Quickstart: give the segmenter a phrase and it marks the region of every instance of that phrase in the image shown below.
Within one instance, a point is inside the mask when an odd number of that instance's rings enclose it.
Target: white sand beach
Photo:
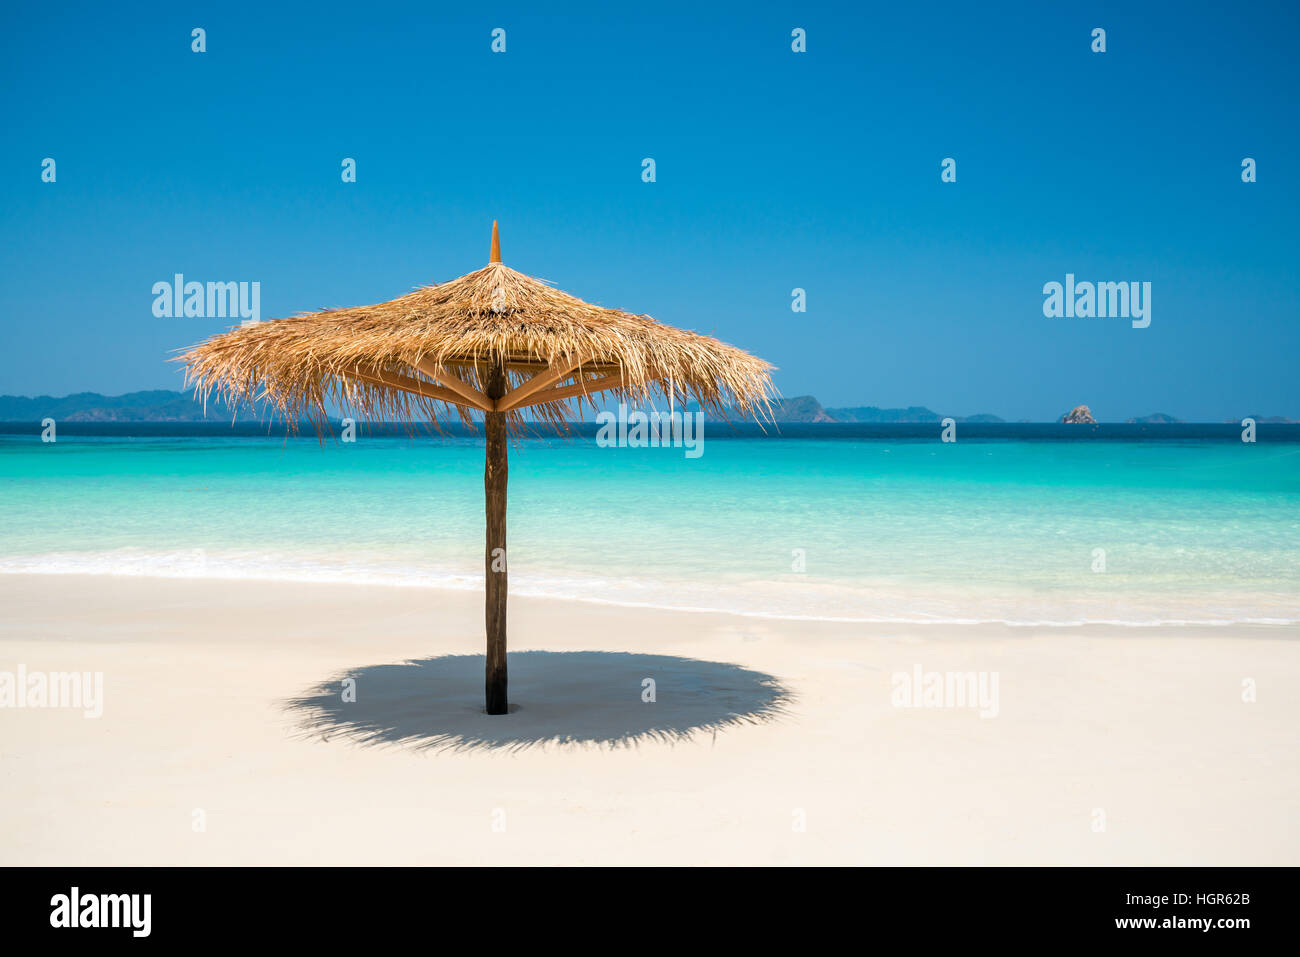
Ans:
[[[1032,628],[864,625],[751,618],[520,598],[511,601],[511,715],[482,714],[482,595],[433,589],[59,575],[0,575],[0,672],[103,672],[103,716],[89,719],[76,709],[0,707],[0,863],[9,865],[460,864],[871,864],[1294,865],[1300,863],[1300,694],[1300,664],[1294,627]],[[919,667],[925,671],[997,674],[996,717],[969,707],[896,707],[891,678]],[[342,701],[344,673],[356,678],[356,702]],[[642,679],[654,678],[656,701],[642,701]],[[1257,701],[1242,701],[1246,679],[1255,681]]]

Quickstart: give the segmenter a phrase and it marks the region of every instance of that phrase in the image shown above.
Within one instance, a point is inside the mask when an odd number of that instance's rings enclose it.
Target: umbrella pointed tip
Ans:
[[[497,220],[494,220],[492,226],[491,250],[490,257],[490,263],[501,263],[501,259],[499,233]]]

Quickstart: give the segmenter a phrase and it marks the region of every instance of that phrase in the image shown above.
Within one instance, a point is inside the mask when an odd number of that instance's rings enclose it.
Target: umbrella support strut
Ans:
[[[486,712],[492,715],[508,713],[507,683],[507,645],[506,624],[507,601],[506,512],[508,467],[507,454],[507,429],[505,413],[490,411],[485,413],[486,448],[484,482],[486,506],[485,604],[486,646]],[[499,399],[506,390],[507,381],[503,365],[489,372],[486,393],[491,399]]]

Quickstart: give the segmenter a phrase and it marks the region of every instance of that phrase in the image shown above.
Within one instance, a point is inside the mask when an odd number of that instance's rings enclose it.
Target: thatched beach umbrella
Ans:
[[[571,414],[571,405],[607,390],[623,401],[640,401],[657,395],[684,403],[693,397],[703,409],[723,415],[732,406],[742,413],[759,414],[774,394],[768,363],[712,338],[659,324],[649,317],[591,305],[502,264],[495,221],[489,265],[450,282],[424,287],[392,301],[370,306],[338,309],[247,325],[214,337],[184,353],[188,379],[205,400],[214,390],[229,402],[266,402],[291,422],[308,418],[319,431],[327,427],[327,402],[367,420],[436,420],[453,407],[467,426],[481,412],[486,432],[486,706],[489,714],[507,713],[506,621],[507,575],[505,568],[507,437],[524,429],[523,409],[531,409],[538,420],[562,427]]]

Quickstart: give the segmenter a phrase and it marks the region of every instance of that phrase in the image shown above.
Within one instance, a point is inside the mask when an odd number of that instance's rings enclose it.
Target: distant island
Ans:
[[[1088,406],[1084,405],[1079,405],[1061,417],[1059,421],[1062,424],[1089,424],[1094,425],[1098,424],[1096,420],[1093,416]]]
[[[188,392],[153,390],[110,396],[87,392],[58,397],[0,396],[0,422],[38,422],[47,417],[63,423],[165,423],[230,422],[251,423],[272,421],[274,416],[244,407],[234,409],[212,396],[205,407]],[[993,414],[956,415],[936,412],[926,407],[886,408],[867,406],[826,408],[812,395],[785,398],[773,404],[773,418],[780,423],[936,424],[949,417],[958,423],[995,424],[1007,421]],[[1086,405],[1077,405],[1054,421],[1087,424],[1095,422]],[[1126,419],[1128,424],[1178,424],[1184,421],[1163,412]],[[1296,421],[1285,416],[1250,415],[1259,424],[1288,424]],[[1240,419],[1225,421],[1239,423]]]

